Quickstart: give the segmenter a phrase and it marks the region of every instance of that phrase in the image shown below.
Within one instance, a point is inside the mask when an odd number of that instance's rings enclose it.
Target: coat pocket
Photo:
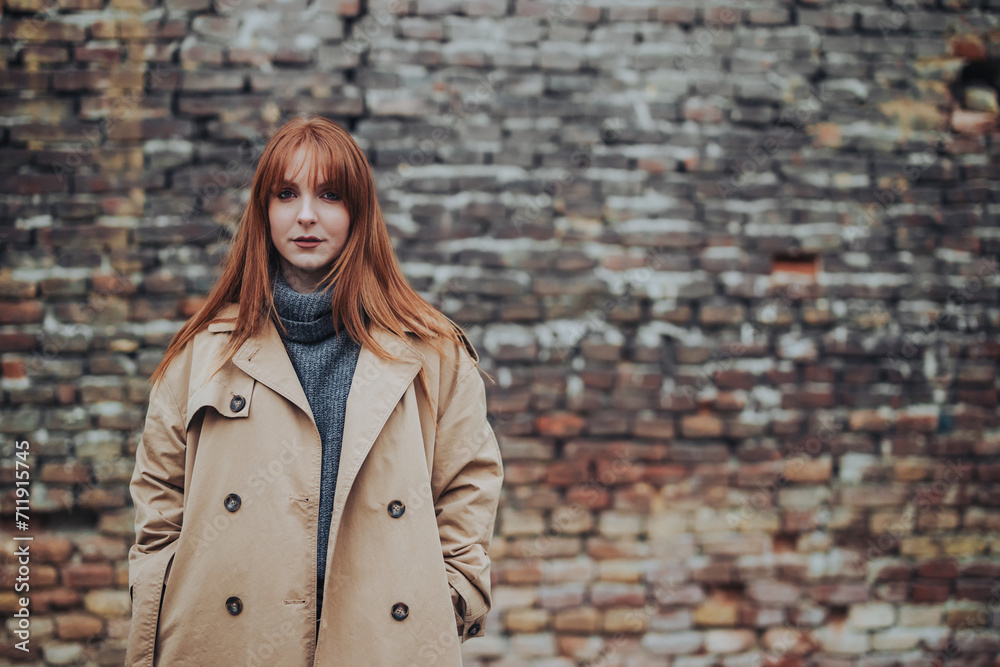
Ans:
[[[159,619],[163,594],[170,568],[174,558],[177,544],[176,540],[161,550],[137,558],[129,565],[130,583],[129,590],[132,603],[132,619],[127,642],[125,662],[126,667],[153,667]]]

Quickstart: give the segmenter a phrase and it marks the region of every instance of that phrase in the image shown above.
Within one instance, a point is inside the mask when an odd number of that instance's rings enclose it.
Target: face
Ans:
[[[279,261],[286,280],[295,290],[303,293],[313,291],[327,272],[346,244],[350,222],[348,210],[340,195],[323,184],[306,182],[313,167],[304,147],[300,147],[293,156],[285,176],[285,180],[269,198],[268,211],[271,238],[279,254]]]

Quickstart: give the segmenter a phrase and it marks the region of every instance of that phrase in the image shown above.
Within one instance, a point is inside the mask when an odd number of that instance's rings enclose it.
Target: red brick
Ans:
[[[913,602],[943,602],[947,601],[950,595],[950,585],[937,583],[932,580],[918,580],[913,583],[912,587],[911,598]]]
[[[706,414],[704,415],[693,415],[683,417],[681,421],[681,433],[684,438],[713,438],[720,437],[724,432],[724,424],[721,419],[713,415]]]
[[[89,483],[91,475],[89,465],[76,461],[71,462],[51,463],[46,463],[42,465],[41,471],[39,477],[43,482],[62,483]]]
[[[43,534],[35,536],[32,542],[31,551],[33,561],[51,563],[66,563],[70,558],[74,549],[72,542],[68,539],[64,537],[50,534]]]
[[[920,577],[936,579],[955,579],[958,575],[958,563],[953,559],[939,559],[922,563],[917,566],[917,573]]]
[[[660,22],[669,23],[690,24],[694,23],[697,17],[696,9],[692,7],[677,6],[671,7],[660,7],[657,11],[657,17]]]
[[[820,584],[809,587],[809,596],[814,600],[821,603],[831,605],[845,605],[865,602],[869,598],[867,585],[863,583],[841,583],[837,584]]]
[[[585,459],[577,459],[579,460],[556,461],[549,464],[546,479],[546,483],[550,484],[561,485],[577,484],[591,479],[590,466],[590,462]]]
[[[19,324],[40,323],[44,315],[44,304],[40,301],[23,301],[15,303],[5,302],[0,302],[0,324]]]
[[[43,590],[36,592],[32,591],[31,601],[34,606],[31,610],[35,613],[46,613],[52,610],[65,610],[74,608],[79,606],[82,601],[82,597],[79,592],[70,588],[61,587],[56,589]]]
[[[110,587],[113,583],[113,567],[107,563],[87,563],[65,564],[61,569],[61,575],[63,582],[67,587],[84,589],[89,588]]]
[[[988,602],[1000,594],[1000,588],[996,582],[988,580],[978,579],[960,579],[956,581],[956,596],[960,599],[964,599],[973,600],[981,602]]]
[[[104,624],[102,620],[96,617],[83,614],[67,614],[55,616],[55,635],[61,639],[68,640],[84,640],[98,635],[104,630]]]
[[[542,415],[536,418],[536,426],[540,434],[558,437],[567,437],[577,435],[583,432],[586,425],[586,420],[579,415],[572,413],[551,413],[547,415]]]

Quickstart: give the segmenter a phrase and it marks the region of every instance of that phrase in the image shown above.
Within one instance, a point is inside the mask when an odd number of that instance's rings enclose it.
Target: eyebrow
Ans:
[[[291,186],[294,187],[298,187],[296,183],[286,178],[280,180],[278,186],[281,187]],[[322,189],[334,185],[334,180],[329,180],[318,184],[316,189]]]

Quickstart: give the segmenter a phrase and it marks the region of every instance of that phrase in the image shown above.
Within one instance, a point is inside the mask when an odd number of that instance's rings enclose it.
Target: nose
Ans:
[[[298,222],[301,224],[307,224],[315,222],[315,210],[310,197],[304,197],[300,200],[302,203],[298,213]]]

